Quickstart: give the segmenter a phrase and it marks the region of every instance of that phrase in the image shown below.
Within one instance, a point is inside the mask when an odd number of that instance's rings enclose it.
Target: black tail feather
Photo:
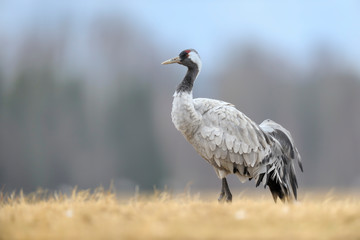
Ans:
[[[261,173],[258,178],[257,182],[256,183],[256,187],[258,187],[263,180],[263,179],[265,175],[265,173]]]
[[[285,202],[285,201],[290,199],[290,193],[285,183],[282,183],[278,181],[274,178],[274,179],[270,177],[267,183],[267,186],[269,186],[269,188],[273,197],[274,201],[277,202],[277,198],[278,196],[281,201]]]
[[[276,181],[276,180],[270,178],[267,184],[268,185],[272,195],[275,202],[277,202],[277,197],[278,197],[283,201],[285,201],[285,195],[281,187]]]
[[[297,199],[297,192],[298,184],[297,180],[293,166],[292,165],[290,169],[290,173],[289,175],[291,187],[295,198],[296,201]]]

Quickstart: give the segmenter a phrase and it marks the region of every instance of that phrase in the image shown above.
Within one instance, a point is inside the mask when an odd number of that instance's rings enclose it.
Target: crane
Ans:
[[[297,200],[297,191],[298,185],[295,168],[295,162],[303,170],[300,154],[295,146],[291,133],[279,124],[269,119],[258,125],[243,113],[236,109],[234,105],[223,101],[205,98],[193,98],[192,90],[194,82],[201,70],[202,64],[200,57],[197,51],[193,49],[186,49],[177,56],[161,63],[170,64],[177,63],[187,67],[187,73],[177,88],[173,96],[171,116],[175,126],[195,149],[199,155],[212,165],[218,177],[222,182],[221,191],[218,199],[219,203],[223,201],[232,202],[232,195],[226,177],[230,174],[235,174],[241,182],[254,179],[257,187],[262,183],[265,189],[268,185],[275,203],[279,197],[283,202],[292,200],[292,195]]]

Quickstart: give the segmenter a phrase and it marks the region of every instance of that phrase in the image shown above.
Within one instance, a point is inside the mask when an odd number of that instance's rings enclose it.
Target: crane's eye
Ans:
[[[180,59],[182,59],[182,60],[188,57],[190,55],[188,55],[190,51],[189,50],[186,50],[182,51],[179,55]]]

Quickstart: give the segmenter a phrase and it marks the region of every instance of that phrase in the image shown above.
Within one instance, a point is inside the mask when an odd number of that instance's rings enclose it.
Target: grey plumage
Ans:
[[[228,102],[203,98],[192,99],[192,87],[197,75],[201,69],[201,63],[200,58],[196,51],[191,49],[184,51],[177,57],[164,62],[163,64],[178,63],[188,67],[188,71],[184,79],[178,87],[174,95],[172,111],[172,120],[175,126],[193,146],[202,157],[213,166],[217,176],[222,180],[222,189],[219,200],[225,197],[227,201],[231,201],[232,197],[225,178],[229,174],[234,174],[243,182],[250,179],[254,179],[257,187],[261,184],[269,187],[275,201],[278,197],[282,200],[289,200],[292,192],[296,200],[298,186],[295,172],[294,163],[298,163],[302,171],[302,166],[299,153],[289,132],[280,125],[270,120],[266,120],[258,125]]]

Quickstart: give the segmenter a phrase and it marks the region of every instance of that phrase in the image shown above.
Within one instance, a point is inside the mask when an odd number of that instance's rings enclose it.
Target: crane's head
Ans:
[[[179,55],[179,56],[172,58],[161,63],[164,64],[168,64],[177,63],[188,67],[189,68],[193,68],[196,67],[200,72],[202,64],[200,58],[200,57],[197,51],[193,49],[189,49],[182,51]]]

